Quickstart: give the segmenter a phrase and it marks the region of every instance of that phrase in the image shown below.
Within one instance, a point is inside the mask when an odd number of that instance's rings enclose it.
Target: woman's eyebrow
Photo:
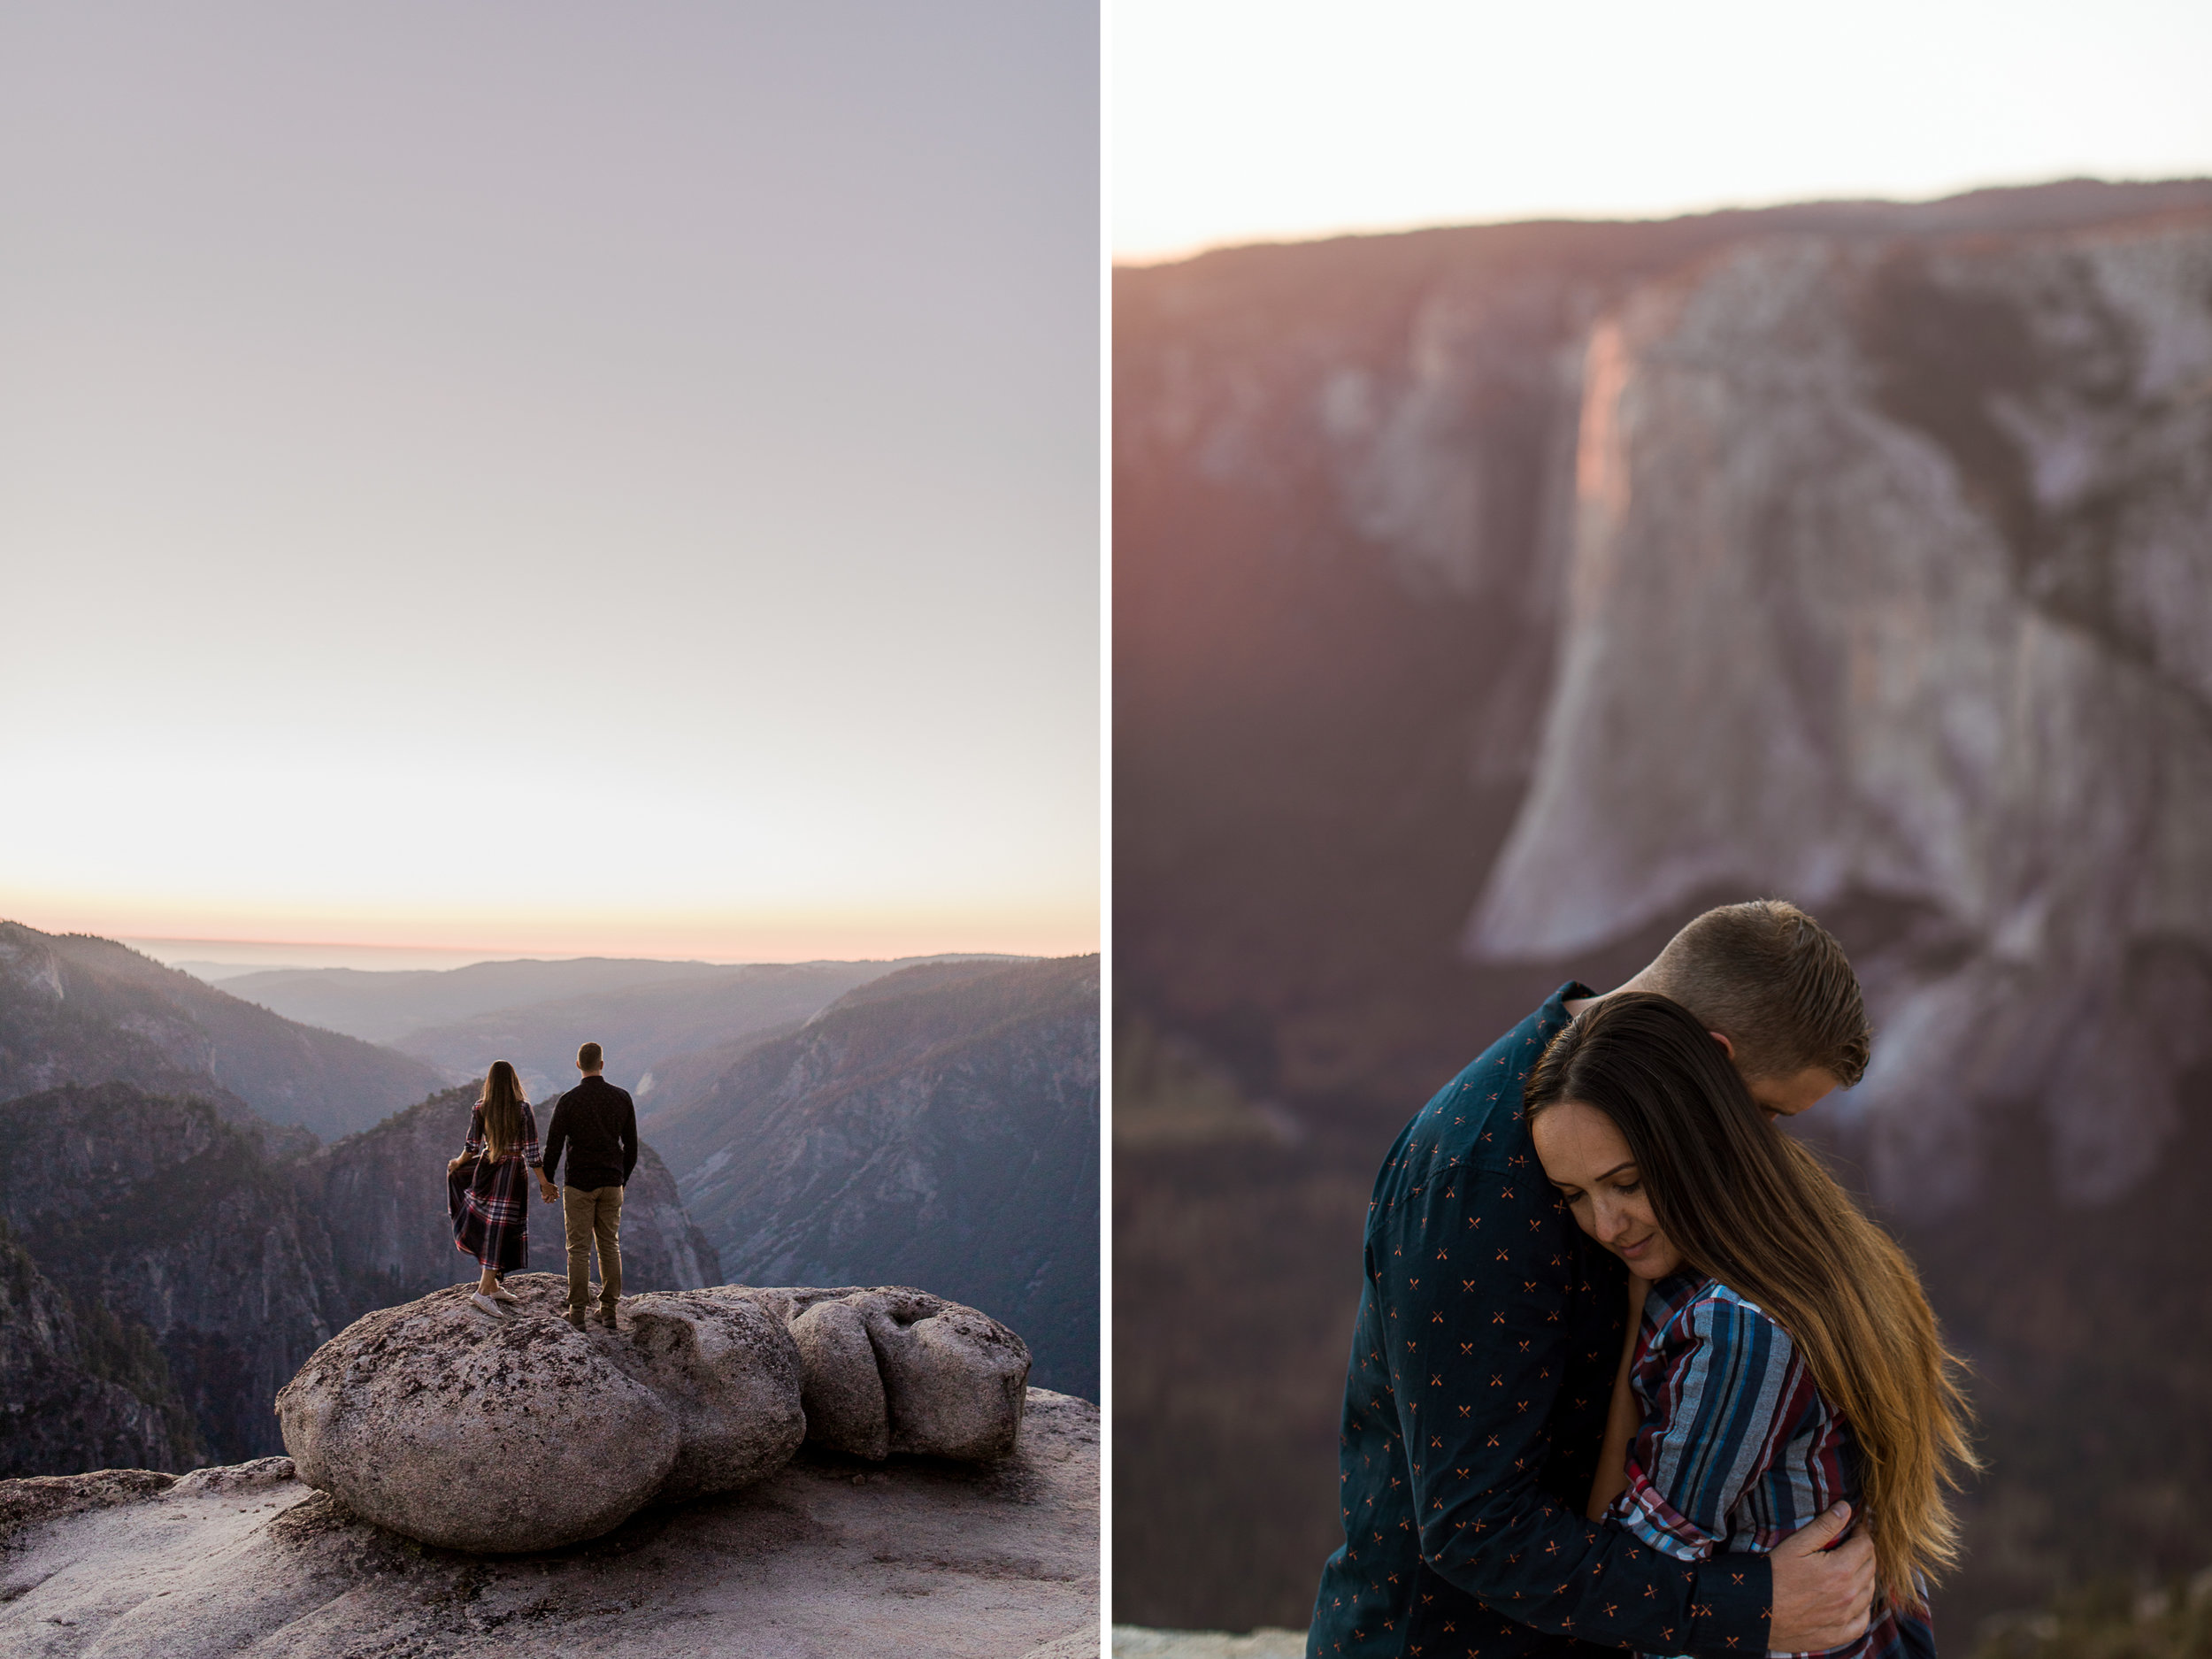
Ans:
[[[1609,1179],[1624,1170],[1635,1168],[1635,1161],[1631,1158],[1599,1174],[1594,1179],[1601,1181]]]

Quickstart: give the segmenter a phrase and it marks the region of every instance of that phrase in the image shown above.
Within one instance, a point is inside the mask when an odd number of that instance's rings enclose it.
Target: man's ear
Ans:
[[[1730,1038],[1724,1033],[1717,1030],[1709,1030],[1708,1034],[1718,1043],[1732,1063],[1733,1059],[1733,1046]]]

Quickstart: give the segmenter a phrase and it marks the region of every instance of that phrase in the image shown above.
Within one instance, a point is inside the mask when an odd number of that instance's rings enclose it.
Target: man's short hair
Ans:
[[[1860,1080],[1869,1063],[1870,1032],[1857,979],[1839,944],[1813,918],[1786,900],[1762,900],[1709,909],[1683,926],[1653,964],[1654,987],[1692,1010],[1703,1023],[1730,1038],[1738,1071],[1747,1079],[1789,1078],[1809,1067],[1824,1068],[1846,1088]]]
[[[582,1043],[578,1052],[577,1064],[580,1068],[587,1071],[599,1071],[603,1064],[602,1046],[596,1041]]]

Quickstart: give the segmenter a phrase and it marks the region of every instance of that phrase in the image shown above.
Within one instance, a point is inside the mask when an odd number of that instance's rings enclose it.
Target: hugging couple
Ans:
[[[543,1202],[562,1202],[569,1274],[566,1319],[582,1331],[589,1302],[589,1258],[595,1243],[600,1260],[600,1310],[605,1325],[615,1329],[622,1281],[618,1234],[623,1193],[638,1159],[639,1143],[634,1102],[627,1092],[605,1082],[602,1045],[586,1041],[575,1061],[583,1080],[557,1101],[541,1151],[534,1112],[510,1062],[496,1060],[489,1069],[472,1112],[463,1151],[447,1165],[449,1213],[457,1250],[476,1259],[482,1272],[471,1302],[482,1312],[502,1318],[518,1300],[501,1282],[507,1272],[527,1264],[528,1186],[534,1172]],[[557,1191],[553,1179],[566,1154],[567,1177]]]
[[[1308,1647],[1310,1659],[1382,1655],[1484,1659],[1629,1648],[1650,1655],[1827,1654],[1848,1659],[1926,1659],[1934,1653],[1926,1586],[1957,1552],[1944,1485],[1973,1463],[1955,1374],[1912,1265],[1807,1150],[1776,1125],[1864,1073],[1870,1038],[1856,977],[1832,936],[1796,906],[1770,900],[1707,910],[1628,982],[1603,996],[1571,981],[1473,1062],[1405,1126],[1378,1175],[1364,1234],[1364,1282],[1341,1416],[1340,1509],[1345,1543],[1325,1566]]]

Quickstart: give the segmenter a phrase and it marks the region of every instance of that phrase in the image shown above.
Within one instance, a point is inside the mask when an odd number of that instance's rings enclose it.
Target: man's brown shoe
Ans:
[[[576,1331],[582,1332],[585,1328],[585,1317],[583,1310],[572,1308],[566,1310],[564,1316],[566,1320]]]
[[[603,1307],[598,1310],[600,1317],[606,1327],[611,1330],[618,1328],[618,1320],[617,1309],[611,1307]]]

